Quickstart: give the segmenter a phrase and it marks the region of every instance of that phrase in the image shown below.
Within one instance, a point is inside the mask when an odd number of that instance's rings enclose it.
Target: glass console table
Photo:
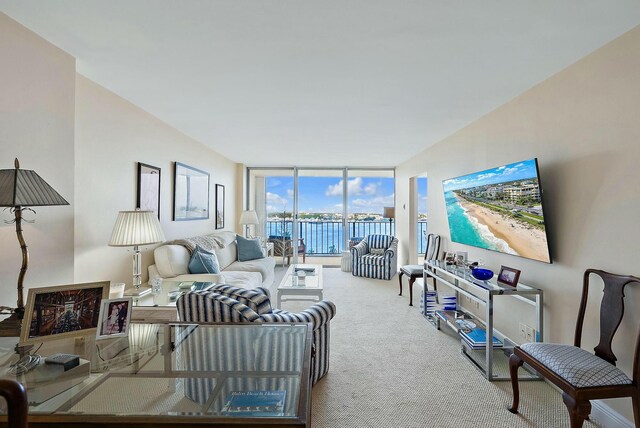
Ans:
[[[56,382],[69,382],[68,376],[62,375],[52,380],[53,390],[38,389],[25,375],[13,376],[26,386],[29,400],[40,397],[29,406],[29,426],[66,426],[83,427],[120,424],[124,426],[149,427],[165,426],[200,427],[204,424],[240,426],[259,426],[263,424],[277,426],[307,427],[310,423],[311,390],[310,379],[312,333],[310,325],[299,323],[229,324],[150,323],[132,323],[129,336],[98,341],[86,337],[87,355],[80,356],[82,369],[73,385],[69,383],[62,392],[55,389]],[[45,357],[54,342],[45,342],[38,353]],[[4,358],[4,366],[0,368],[3,377],[11,377],[8,371],[9,361]],[[240,397],[237,406],[228,406],[232,397]],[[59,343],[54,352],[61,352]],[[6,416],[0,416],[0,421],[6,421]],[[35,393],[30,397],[30,387]]]
[[[426,318],[439,329],[443,324],[452,329],[461,336],[462,352],[481,372],[489,381],[500,380],[510,380],[508,373],[508,359],[516,343],[494,328],[494,300],[501,296],[509,296],[534,307],[536,319],[536,341],[542,341],[543,335],[543,295],[542,290],[519,283],[517,287],[503,286],[491,280],[487,281],[481,281],[476,279],[471,275],[469,270],[452,265],[446,265],[444,261],[429,260],[424,263],[423,275],[425,280],[423,302],[427,302],[427,277],[434,278],[438,285],[442,284],[452,289],[457,297],[455,310],[447,311],[439,311],[432,315],[426,313],[426,303],[422,311]],[[470,321],[485,331],[483,339],[496,337],[500,342],[496,346],[473,346],[461,333],[465,326],[464,320]],[[472,301],[484,306],[485,313],[483,319],[464,310],[460,304],[460,296],[465,296]],[[525,364],[525,370],[519,370],[519,378],[525,380],[542,378]]]

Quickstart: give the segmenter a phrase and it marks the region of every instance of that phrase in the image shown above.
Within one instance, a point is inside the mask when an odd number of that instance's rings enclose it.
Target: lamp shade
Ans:
[[[395,211],[394,207],[384,207],[383,210],[383,218],[387,218],[391,219],[395,218]]]
[[[0,207],[17,207],[22,206],[26,207],[41,206],[68,205],[70,204],[33,170],[28,170],[20,169],[18,160],[15,159],[15,169],[4,169],[0,170]]]
[[[252,210],[247,210],[242,212],[239,223],[243,225],[255,225],[259,224],[258,217],[256,211]]]
[[[110,241],[108,246],[132,246],[145,245],[163,242],[165,238],[156,214],[152,211],[145,211],[138,210],[134,211],[120,211],[116,220]]]

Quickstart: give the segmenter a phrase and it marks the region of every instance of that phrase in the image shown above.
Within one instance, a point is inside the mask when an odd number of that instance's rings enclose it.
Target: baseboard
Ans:
[[[592,406],[591,417],[605,428],[634,428],[634,423],[628,420],[603,402],[599,400],[594,400],[591,402]]]

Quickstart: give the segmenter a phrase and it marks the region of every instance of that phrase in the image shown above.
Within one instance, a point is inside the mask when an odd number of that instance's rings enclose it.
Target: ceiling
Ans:
[[[77,71],[144,109],[179,130],[233,160],[252,166],[395,166],[475,120],[640,23],[640,1],[572,0],[561,1],[443,0],[222,0],[0,0],[0,10],[77,58]]]

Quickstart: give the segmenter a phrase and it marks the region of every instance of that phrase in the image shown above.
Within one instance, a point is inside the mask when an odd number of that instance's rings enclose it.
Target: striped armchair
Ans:
[[[181,321],[192,322],[292,322],[312,323],[313,328],[313,346],[315,351],[312,369],[312,384],[314,384],[329,371],[330,321],[336,313],[336,307],[332,302],[322,301],[299,313],[293,313],[271,307],[269,291],[265,288],[245,289],[227,285],[218,285],[207,291],[191,292],[181,295],[177,302],[178,315]]]
[[[389,235],[368,235],[359,243],[351,248],[352,264],[352,275],[377,279],[390,280],[397,272],[397,255],[398,239]]]

